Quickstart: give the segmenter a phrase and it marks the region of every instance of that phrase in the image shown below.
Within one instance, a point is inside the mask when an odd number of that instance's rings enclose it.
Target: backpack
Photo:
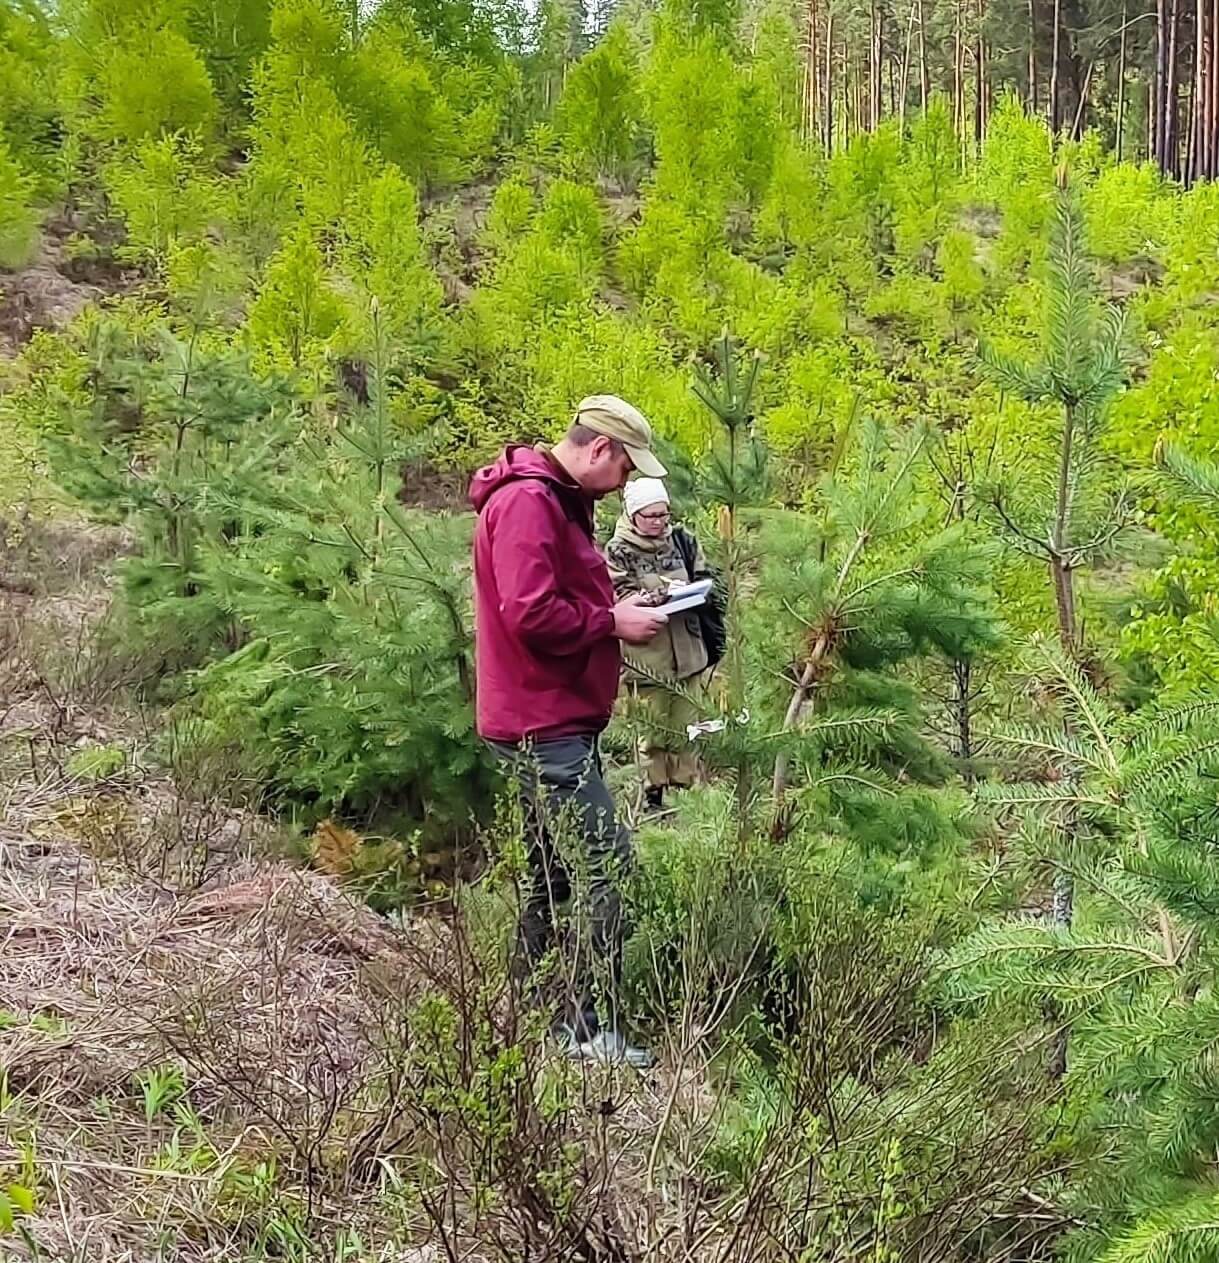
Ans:
[[[698,616],[700,633],[708,653],[708,670],[714,668],[724,657],[727,639],[724,603],[721,589],[717,579],[706,601],[693,612]],[[697,553],[697,544],[693,536],[679,526],[673,533],[674,541],[681,556],[690,581],[695,582],[695,565]]]

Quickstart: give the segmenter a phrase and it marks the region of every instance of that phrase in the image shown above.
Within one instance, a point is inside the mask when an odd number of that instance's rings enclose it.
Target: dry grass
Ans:
[[[148,767],[149,718],[124,708],[122,690],[96,659],[110,595],[104,566],[113,541],[76,545],[83,564],[46,567],[33,549],[21,581],[0,594],[0,1184],[23,1183],[37,1196],[34,1214],[18,1217],[19,1236],[0,1240],[2,1259],[127,1261],[316,1258],[416,1261],[446,1258],[447,1225],[439,1231],[419,1198],[420,1162],[437,1198],[454,1210],[473,1194],[434,1172],[440,1137],[424,1117],[412,1077],[412,1009],[425,993],[457,997],[477,981],[472,954],[453,948],[453,925],[434,913],[391,923],[352,899],[335,880],[284,861],[275,826],[234,793],[239,769],[191,768],[186,752],[165,771]],[[614,1112],[614,1166],[627,1170],[621,1155],[643,1151],[669,1090],[631,1077],[631,1090],[578,1073],[574,1112],[560,1131],[564,1144],[594,1128],[605,1161],[607,1093],[632,1104]],[[100,774],[76,771],[78,753],[97,747],[122,751],[121,766]],[[512,1023],[519,1019],[501,990],[481,1017]],[[461,1228],[463,1258],[496,1257]],[[648,1200],[626,1198],[621,1215],[638,1219]]]
[[[351,1259],[439,1259],[442,1240],[462,1241],[462,1258],[503,1257],[511,1233],[530,1234],[519,1210],[495,1225],[499,1249],[476,1255],[477,1230],[442,1231],[412,1189],[420,1180],[419,1163],[432,1164],[434,1207],[464,1203],[474,1191],[453,1181],[454,1172],[475,1168],[479,1137],[428,1125],[420,1110],[419,1079],[404,1071],[413,1053],[408,1025],[415,1001],[428,991],[457,998],[469,981],[470,957],[459,968],[450,923],[430,915],[392,924],[351,901],[331,878],[247,854],[198,890],[177,892],[90,852],[95,846],[66,831],[64,806],[82,801],[78,786],[35,782],[31,774],[12,785],[0,847],[0,1012],[0,1061],[8,1070],[0,1107],[0,1171],[8,1182],[31,1160],[39,1194],[38,1212],[23,1222],[38,1250],[13,1246],[4,1258],[138,1261],[342,1257],[343,1232],[357,1233],[362,1246]],[[539,1122],[538,1146],[587,1144],[575,1175],[597,1232],[645,1246],[680,1208],[664,1206],[681,1190],[659,1191],[647,1158],[662,1114],[677,1128],[708,1122],[715,1109],[702,1068],[652,1078],[562,1069],[570,1100],[560,1125]],[[468,1026],[518,1021],[504,992],[488,1000],[472,992]],[[158,1077],[177,1085],[159,1109],[147,1104]],[[556,1072],[538,1044],[530,1075]],[[111,785],[86,800],[95,806],[120,799]],[[454,1087],[480,1072],[457,1059]],[[562,1236],[557,1223],[542,1224],[534,1238]],[[539,1258],[582,1257],[563,1246]],[[533,1176],[527,1164],[520,1174],[522,1196]]]
[[[885,1100],[853,1087],[855,1133],[834,1141],[847,1186],[823,1180],[809,1122],[838,1110],[837,1092],[903,1033],[912,964],[875,952],[864,962],[849,929],[824,928],[809,964],[811,1005],[801,1019],[811,1037],[793,1040],[788,1097],[742,1178],[717,1180],[707,1159],[737,1101],[714,1088],[713,1072],[730,1077],[732,985],[712,996],[710,1020],[700,979],[688,978],[689,1010],[670,1023],[662,1068],[646,1076],[556,1059],[537,1015],[505,976],[503,938],[513,912],[503,884],[393,920],[377,916],[333,878],[292,864],[239,767],[193,758],[189,732],[156,764],[148,752],[158,718],[131,710],[96,632],[109,606],[104,547],[69,580],[33,565],[27,590],[0,592],[0,1228],[8,1187],[30,1190],[36,1203],[0,1241],[1,1263],[252,1263],[269,1259],[361,1263],[761,1263],[809,1256],[811,1234],[838,1223],[853,1243],[825,1259],[876,1257],[869,1170],[908,1110],[924,1110],[929,1134],[959,1096],[946,1079]],[[946,1189],[886,1257],[908,1263],[973,1257],[974,1234],[998,1213],[1040,1242],[1053,1236],[1053,1217],[1019,1199],[1038,1162],[1025,1140],[1027,1108],[996,1076],[991,1126],[947,1139],[930,1170]]]

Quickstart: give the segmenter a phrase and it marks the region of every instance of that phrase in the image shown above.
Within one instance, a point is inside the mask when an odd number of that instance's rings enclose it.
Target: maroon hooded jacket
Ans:
[[[619,684],[620,650],[613,631],[614,592],[603,556],[594,542],[593,503],[545,451],[513,444],[494,463],[474,474],[469,496],[479,516],[474,539],[474,579],[478,731],[484,739],[513,742],[599,732],[609,721]]]

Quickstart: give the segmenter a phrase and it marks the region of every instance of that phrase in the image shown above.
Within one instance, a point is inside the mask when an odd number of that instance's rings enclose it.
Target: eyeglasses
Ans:
[[[663,522],[669,520],[672,515],[668,510],[655,513],[640,513],[635,516],[647,522]]]

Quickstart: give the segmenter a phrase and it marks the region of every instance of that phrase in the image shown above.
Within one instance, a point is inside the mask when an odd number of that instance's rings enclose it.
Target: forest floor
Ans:
[[[372,913],[345,898],[333,880],[277,858],[273,825],[183,784],[184,767],[153,772],[143,758],[152,734],[146,718],[119,707],[117,683],[94,654],[109,601],[109,566],[125,542],[117,532],[64,526],[30,528],[23,556],[8,555],[0,601],[0,878],[0,1065],[0,1167],[8,1181],[29,1167],[43,1193],[25,1225],[47,1259],[153,1258],[166,1236],[194,1235],[193,1214],[210,1216],[246,1153],[252,1172],[273,1148],[274,1109],[211,1110],[233,1091],[224,1076],[257,1066],[271,1079],[319,1056],[356,1058],[355,981],[362,964],[394,950],[394,934]],[[183,1042],[190,1012],[202,1011],[207,1023],[230,1019],[248,1056]]]
[[[461,998],[451,984],[459,963],[450,908],[381,917],[327,875],[292,857],[282,832],[268,817],[232,805],[233,768],[199,765],[161,712],[134,708],[105,640],[115,561],[130,545],[122,532],[77,522],[27,523],[0,553],[0,1238],[5,1262],[137,1263],[295,1258],[421,1263],[448,1258],[449,1236],[396,1194],[395,1160],[425,1145],[399,1080],[413,1005],[428,989]],[[704,1070],[692,1065],[648,1075],[585,1070],[562,1135],[614,1163],[613,1231],[643,1241],[665,1220],[654,1193],[643,1191],[643,1171],[656,1126],[676,1112],[703,1127],[714,1113]],[[465,1236],[460,1257],[479,1263],[478,1239]],[[19,1238],[4,1233],[6,1215],[14,1215]],[[613,1099],[612,1146],[603,1112]],[[31,1190],[32,1210],[22,1212],[22,1188]]]

